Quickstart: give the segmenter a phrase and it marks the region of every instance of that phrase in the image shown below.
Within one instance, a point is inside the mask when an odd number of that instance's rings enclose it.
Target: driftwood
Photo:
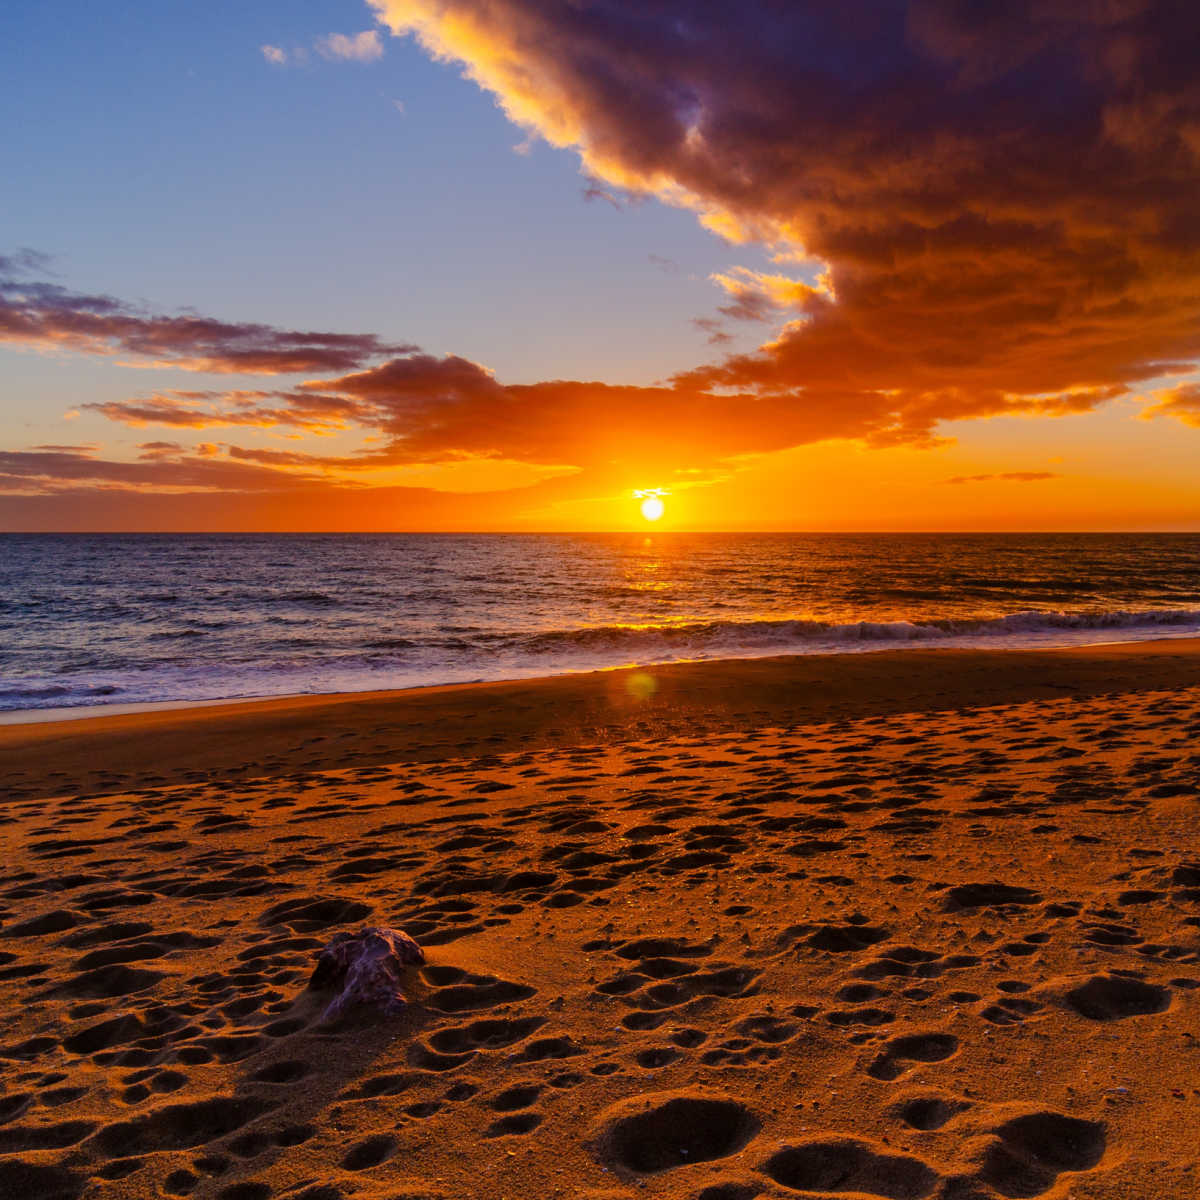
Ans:
[[[315,990],[339,989],[321,1017],[326,1021],[335,1020],[357,1005],[375,1007],[388,1015],[404,1010],[406,1003],[402,988],[404,968],[425,963],[425,955],[419,945],[407,934],[396,929],[372,927],[355,934],[339,933],[321,951],[309,985]]]

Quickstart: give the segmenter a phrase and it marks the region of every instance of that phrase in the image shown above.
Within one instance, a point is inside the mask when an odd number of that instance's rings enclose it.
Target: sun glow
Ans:
[[[633,492],[634,499],[641,499],[640,511],[643,518],[649,522],[656,522],[661,519],[665,511],[665,506],[662,497],[669,494],[663,488],[637,490]]]

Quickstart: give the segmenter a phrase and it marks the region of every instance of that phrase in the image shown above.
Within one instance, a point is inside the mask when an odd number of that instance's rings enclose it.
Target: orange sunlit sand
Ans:
[[[857,1196],[1085,1196],[1117,1200],[1183,1200],[1193,1194],[1196,1078],[1191,1045],[1200,972],[1195,910],[1194,783],[1177,751],[1193,747],[1200,706],[1197,642],[1042,652],[922,652],[663,667],[548,680],[356,697],[307,697],[0,730],[10,816],[0,847],[22,893],[4,927],[9,1103],[30,1109],[6,1125],[5,1196],[70,1196],[119,1176],[123,1199],[176,1195],[190,1179],[214,1196],[531,1197],[600,1200],[823,1194],[848,1177]],[[424,945],[427,966],[406,971],[404,1011],[321,1024],[330,993],[306,988],[314,953],[339,930],[400,926]],[[69,1156],[42,1148],[70,1136]]]

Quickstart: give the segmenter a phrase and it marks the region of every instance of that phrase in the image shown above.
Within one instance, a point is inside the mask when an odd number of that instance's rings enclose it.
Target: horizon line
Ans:
[[[383,530],[343,529],[232,530],[224,529],[162,530],[143,529],[43,530],[0,530],[0,536],[133,536],[180,537],[213,536],[425,536],[433,537],[590,536],[632,535],[649,537],[653,535],[693,536],[734,535],[767,536],[789,535],[822,537],[835,536],[1105,536],[1125,535],[1200,536],[1200,526],[1190,529],[1166,528],[1102,529],[948,529],[882,530],[878,529],[820,530],[792,529],[659,529],[491,530],[453,530],[405,529]]]

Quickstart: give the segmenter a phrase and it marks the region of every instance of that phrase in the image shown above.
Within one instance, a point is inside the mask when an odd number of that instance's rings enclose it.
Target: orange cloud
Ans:
[[[1200,428],[1200,384],[1192,383],[1159,392],[1155,396],[1156,403],[1142,411],[1142,418],[1149,419],[1166,416],[1175,418],[1192,427]]]
[[[750,0],[733,8],[673,0],[637,7],[516,0],[372,0],[380,19],[490,90],[513,120],[556,146],[576,148],[589,179],[693,209],[707,225],[733,240],[772,242],[783,260],[807,255],[827,265],[825,293],[785,296],[744,273],[719,280],[732,294],[726,317],[764,319],[781,303],[798,311],[760,350],[676,376],[681,390],[755,393],[807,414],[788,423],[830,435],[874,412],[879,420],[865,434],[876,444],[932,442],[939,421],[1004,414],[1082,412],[1200,357],[1200,92],[1193,55],[1194,16],[1188,6],[1144,0],[1092,5],[1047,4],[981,7],[966,0],[922,0],[871,7]]]
[[[277,393],[247,390],[224,392],[186,392],[177,390],[136,400],[83,404],[82,408],[100,413],[110,419],[133,427],[160,426],[197,429],[238,426],[269,428],[283,425],[321,434],[343,427],[365,415],[362,406],[344,398],[296,393]],[[263,404],[264,400],[285,401],[287,406]]]

